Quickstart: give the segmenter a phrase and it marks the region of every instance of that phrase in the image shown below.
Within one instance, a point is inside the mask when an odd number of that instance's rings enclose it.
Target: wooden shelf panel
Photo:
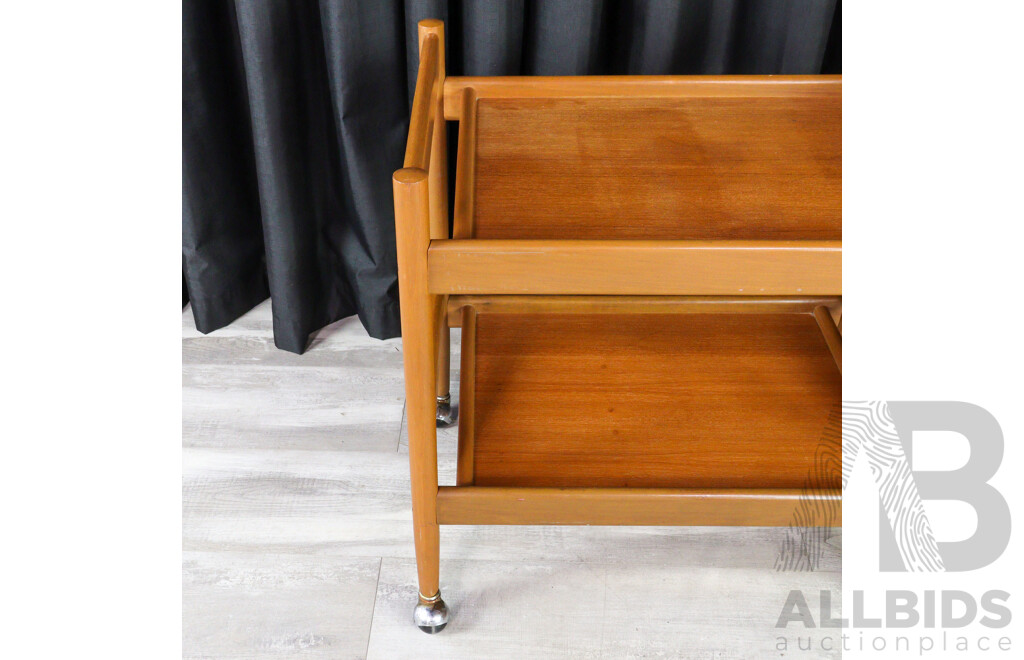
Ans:
[[[819,80],[788,81],[765,78],[757,93],[742,81],[722,79],[717,87],[745,89],[756,97],[715,93],[716,87],[695,87],[691,96],[671,98],[630,97],[608,98],[473,98],[472,81],[467,88],[467,150],[472,152],[472,166],[461,169],[457,187],[469,190],[466,208],[457,209],[456,227],[472,226],[459,237],[488,239],[841,240],[841,80],[823,77]]]
[[[475,375],[462,381],[463,424],[460,428],[460,485],[538,487],[741,488],[803,488],[813,474],[815,487],[837,488],[841,474],[839,435],[824,433],[830,421],[838,418],[842,380],[813,314],[522,314],[476,313],[471,310],[464,317],[463,371]]]

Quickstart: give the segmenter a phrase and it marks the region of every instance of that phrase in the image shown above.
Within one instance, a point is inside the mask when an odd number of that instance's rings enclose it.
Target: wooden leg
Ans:
[[[436,350],[437,324],[441,299],[427,292],[426,260],[429,237],[427,177],[423,169],[407,168],[395,173],[393,181],[395,199],[397,247],[399,267],[399,283],[405,374],[414,535],[417,563],[420,602],[415,615],[420,617],[420,608],[441,604],[439,593],[439,532],[436,520],[436,505],[438,489],[435,415],[436,411]]]
[[[436,415],[436,428],[446,428],[452,426],[456,420],[456,414],[451,405],[450,386],[450,328],[447,321],[446,305],[441,304],[441,312],[437,326],[438,332],[437,347],[436,400],[437,404]]]
[[[448,392],[448,327],[441,320],[447,296],[431,295],[428,289],[427,253],[432,239],[440,240],[448,237],[446,132],[443,110],[445,69],[443,24],[438,19],[420,21],[418,28],[420,58],[403,169],[396,171],[393,178],[396,239],[406,393],[406,406],[414,535],[417,564],[419,597],[413,615],[415,624],[427,633],[440,632],[448,623],[448,612],[439,590],[439,531],[436,517],[438,488],[436,426],[438,414],[438,394]]]
[[[450,395],[450,330],[445,317],[442,313],[441,320],[438,325],[438,343],[437,362],[436,395],[438,399],[440,399]]]

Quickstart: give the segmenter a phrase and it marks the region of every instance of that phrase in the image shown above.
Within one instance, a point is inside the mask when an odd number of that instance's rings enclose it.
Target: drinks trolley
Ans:
[[[841,471],[821,462],[841,455],[838,434],[824,432],[836,419],[841,393],[841,76],[718,76],[446,77],[443,23],[430,19],[419,23],[420,59],[404,165],[393,177],[406,388],[413,515],[419,590],[413,621],[428,633],[447,626],[448,612],[439,590],[439,524],[841,526]],[[449,392],[450,327],[462,327],[456,484],[438,485],[436,425],[454,423]],[[452,232],[449,236],[447,121],[459,122]]]

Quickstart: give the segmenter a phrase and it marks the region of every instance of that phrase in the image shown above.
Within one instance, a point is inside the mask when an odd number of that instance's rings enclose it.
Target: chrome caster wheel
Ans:
[[[457,416],[451,405],[451,399],[450,394],[443,397],[437,397],[436,424],[437,428],[446,428],[451,426],[455,423]]]
[[[421,630],[429,634],[434,634],[443,630],[447,625],[449,618],[449,613],[446,605],[438,592],[433,598],[425,598],[420,596],[418,605],[414,608],[414,621]]]

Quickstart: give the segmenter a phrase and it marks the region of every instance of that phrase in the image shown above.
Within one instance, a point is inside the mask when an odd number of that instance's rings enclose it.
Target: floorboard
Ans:
[[[818,572],[775,572],[774,564],[788,532],[772,528],[486,527],[442,527],[442,590],[453,611],[452,623],[442,634],[428,638],[410,624],[415,585],[400,340],[377,341],[368,337],[356,319],[347,319],[318,332],[304,356],[287,353],[273,346],[270,303],[264,303],[228,327],[205,336],[196,331],[188,307],[183,312],[183,639],[186,658],[447,658],[749,658],[774,657],[775,620],[790,589],[804,589],[814,611],[820,589],[840,590],[841,536],[825,543]],[[439,431],[440,483],[454,484],[455,429]],[[453,373],[453,398],[457,402],[457,373]]]
[[[284,658],[291,657],[337,659],[365,658],[380,569],[380,559],[296,555],[190,552],[185,554],[183,564],[183,658]]]

